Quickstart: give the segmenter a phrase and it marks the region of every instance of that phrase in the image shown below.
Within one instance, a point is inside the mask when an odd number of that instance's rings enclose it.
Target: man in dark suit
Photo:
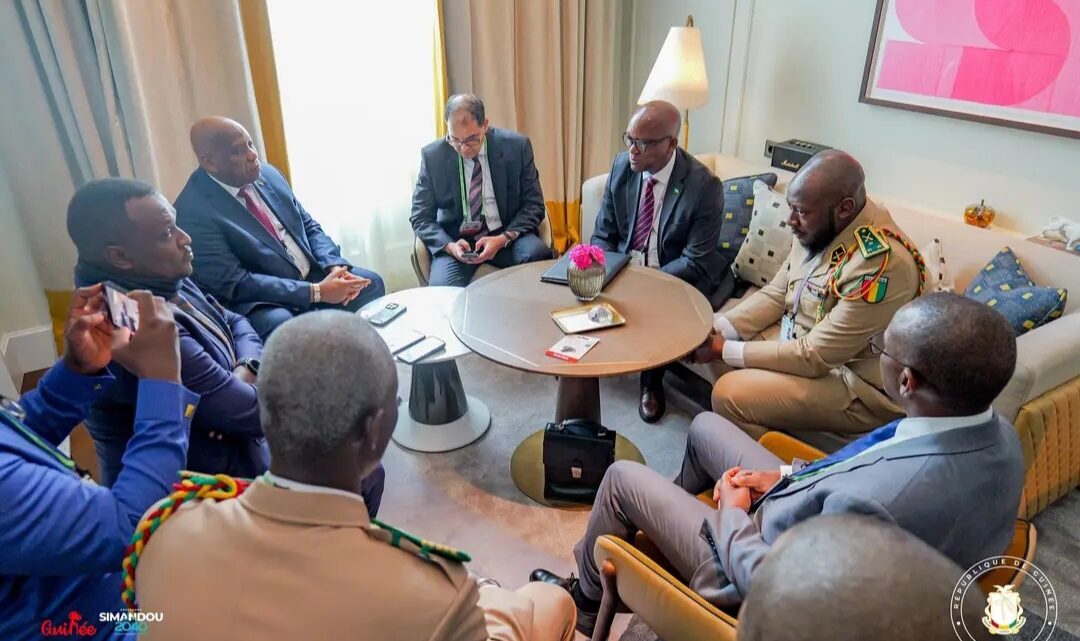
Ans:
[[[607,182],[591,242],[605,250],[632,255],[635,263],[658,269],[686,281],[704,294],[716,310],[731,292],[721,291],[720,284],[730,265],[718,250],[718,237],[722,220],[723,195],[721,181],[700,162],[678,146],[681,117],[677,108],[667,102],[653,101],[642,106],[632,116],[623,139],[628,149],[615,157]],[[662,417],[666,409],[663,379],[665,367],[642,372],[639,414],[644,421],[652,424]]]
[[[202,398],[191,422],[187,469],[213,474],[220,473],[249,478],[266,472],[270,457],[261,428],[256,382],[263,344],[246,318],[221,306],[214,298],[205,294],[190,280],[193,258],[190,236],[176,226],[173,210],[166,199],[149,184],[124,179],[112,178],[92,182],[79,189],[70,202],[67,219],[68,232],[79,253],[74,278],[80,287],[110,281],[127,290],[147,290],[169,302],[179,333],[181,383]],[[111,487],[121,470],[126,448],[136,424],[137,377],[115,362],[108,367],[116,381],[97,398],[86,420],[101,463],[102,484]],[[377,510],[384,477],[381,470],[367,481],[367,506]]]
[[[421,154],[421,165],[413,197],[411,222],[416,234],[432,254],[430,285],[466,286],[479,265],[488,262],[499,268],[552,258],[551,250],[537,237],[538,228],[545,216],[545,206],[530,140],[516,132],[489,128],[482,101],[470,93],[450,97],[445,108],[448,136],[423,147]]]
[[[268,164],[261,163],[249,133],[238,123],[223,117],[206,117],[193,124],[190,141],[200,164],[175,201],[179,225],[190,233],[195,251],[195,280],[234,312],[246,315],[264,341],[277,326],[297,314],[314,309],[332,308],[354,311],[386,293],[380,275],[354,266],[340,256],[340,249],[304,209],[280,172]]]

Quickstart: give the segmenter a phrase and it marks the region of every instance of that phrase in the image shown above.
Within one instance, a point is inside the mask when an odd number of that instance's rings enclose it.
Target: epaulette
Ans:
[[[856,239],[860,253],[864,259],[868,259],[878,255],[890,252],[891,248],[884,235],[873,227],[869,225],[864,225],[857,228],[853,233]]]
[[[401,549],[401,541],[406,540],[419,548],[419,554],[422,558],[429,559],[432,554],[444,558],[461,563],[471,562],[471,556],[465,552],[454,548],[418,537],[373,518],[370,522],[378,528],[387,532],[391,535],[390,544]]]

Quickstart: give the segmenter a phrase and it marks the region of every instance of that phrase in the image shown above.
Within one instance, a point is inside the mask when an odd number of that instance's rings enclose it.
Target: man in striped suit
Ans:
[[[414,195],[410,220],[417,236],[427,247],[432,256],[429,285],[466,286],[480,265],[486,263],[501,268],[551,258],[553,253],[538,236],[538,229],[545,216],[545,206],[530,139],[516,132],[489,127],[482,101],[472,93],[451,96],[445,108],[448,136],[424,147]]]
[[[718,250],[718,237],[722,220],[723,195],[721,181],[704,165],[677,145],[682,119],[676,106],[662,101],[653,101],[642,106],[632,116],[623,140],[629,150],[614,157],[591,242],[605,250],[631,254],[636,264],[655,268],[680,278],[701,291],[716,310],[731,292],[721,291],[720,284],[730,263]],[[666,406],[662,382],[664,367],[642,373],[639,414],[644,421],[652,424],[663,416]]]

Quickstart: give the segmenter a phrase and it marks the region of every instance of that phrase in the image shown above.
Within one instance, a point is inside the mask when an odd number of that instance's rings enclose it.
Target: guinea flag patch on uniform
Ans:
[[[889,277],[881,276],[875,280],[870,274],[863,277],[864,292],[862,299],[869,303],[875,303],[880,302],[885,296]]]

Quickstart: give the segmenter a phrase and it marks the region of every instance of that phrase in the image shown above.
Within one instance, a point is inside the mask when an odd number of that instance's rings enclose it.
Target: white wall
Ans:
[[[625,123],[633,109],[670,28],[685,26],[687,15],[693,15],[696,27],[701,30],[709,88],[709,99],[707,104],[690,112],[690,139],[689,150],[693,153],[715,152],[720,149],[727,82],[728,62],[736,0],[633,0],[633,33],[630,46],[630,84],[624,110],[616,115],[617,121]]]
[[[766,139],[800,138],[847,150],[865,165],[870,192],[886,200],[894,199],[959,218],[965,206],[982,198],[998,210],[998,226],[1029,233],[1037,232],[1051,215],[1064,215],[1080,220],[1076,207],[1080,199],[1080,140],[1076,140],[860,103],[858,99],[876,3],[870,0],[758,0],[754,3],[746,81],[738,133],[738,155],[761,162]],[[700,124],[691,137],[716,138],[716,132],[703,132]]]

